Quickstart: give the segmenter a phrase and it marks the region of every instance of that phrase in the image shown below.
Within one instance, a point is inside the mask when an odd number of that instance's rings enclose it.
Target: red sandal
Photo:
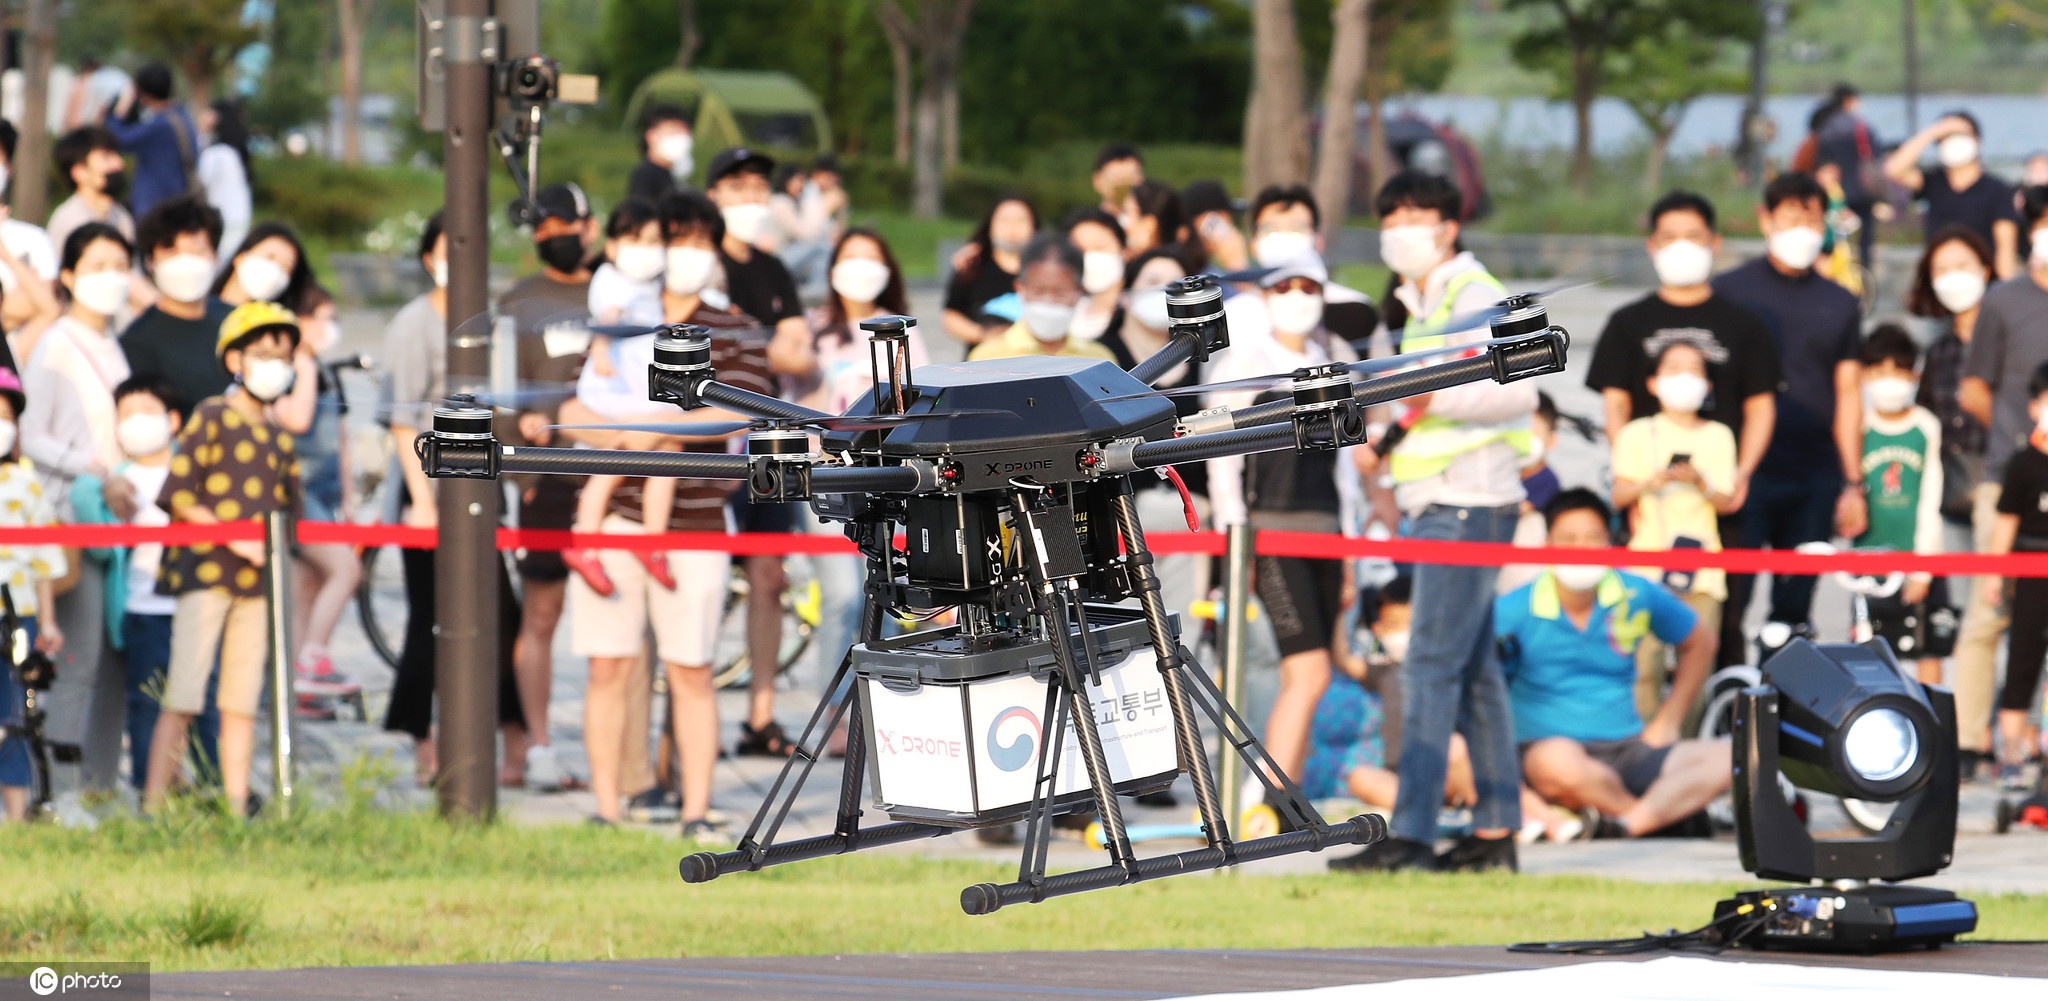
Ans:
[[[562,560],[570,569],[580,576],[589,588],[600,597],[610,597],[615,593],[616,587],[605,572],[596,551],[588,549],[568,549],[561,553]]]
[[[677,584],[671,572],[665,552],[639,551],[634,554],[646,569],[651,579],[665,590],[675,591]]]

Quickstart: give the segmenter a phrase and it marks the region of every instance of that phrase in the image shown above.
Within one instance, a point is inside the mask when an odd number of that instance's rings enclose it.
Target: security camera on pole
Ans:
[[[444,219],[448,258],[446,374],[450,393],[479,393],[488,381],[491,327],[467,322],[488,310],[488,177],[492,152],[503,155],[521,190],[512,212],[516,222],[524,217],[535,179],[541,118],[548,102],[573,92],[572,100],[595,100],[593,78],[560,78],[552,61],[538,54],[538,0],[417,0],[419,116],[422,129],[445,131]],[[463,479],[437,484],[436,611],[436,676],[440,807],[443,815],[488,818],[495,810],[498,639],[496,590],[475,584],[497,578],[495,535],[501,497],[493,483]],[[503,96],[508,120],[502,134],[493,134]]]

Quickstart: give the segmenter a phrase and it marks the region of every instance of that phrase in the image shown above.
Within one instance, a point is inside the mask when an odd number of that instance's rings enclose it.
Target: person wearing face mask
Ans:
[[[1400,795],[1387,840],[1367,848],[1351,865],[1368,869],[1511,869],[1517,865],[1513,836],[1522,826],[1506,695],[1491,638],[1496,569],[1423,565],[1416,567],[1416,591],[1431,598],[1416,609],[1414,639],[1403,677],[1403,749],[1400,756]],[[1409,535],[1426,539],[1510,542],[1517,527],[1522,499],[1521,465],[1533,448],[1531,422],[1538,391],[1525,381],[1508,385],[1474,384],[1403,401],[1394,418],[1407,430],[1383,459],[1375,448],[1352,449],[1359,471],[1377,482],[1384,472],[1401,513]],[[1384,336],[1395,351],[1405,353],[1486,341],[1488,329],[1449,331],[1452,319],[1489,307],[1503,296],[1503,288],[1471,254],[1456,250],[1463,193],[1442,176],[1410,170],[1392,176],[1376,195],[1383,257],[1399,278],[1385,323],[1405,327]],[[1477,790],[1472,832],[1439,857],[1433,850],[1437,807],[1452,730],[1462,730],[1470,746]]]
[[[693,168],[693,129],[688,113],[679,106],[671,104],[652,104],[642,112],[640,124],[640,142],[643,158],[630,173],[626,196],[655,204],[683,187]]]
[[[163,379],[184,399],[199,400],[218,395],[230,384],[229,375],[209,346],[231,307],[208,293],[215,279],[216,251],[223,224],[219,213],[194,194],[163,200],[139,225],[136,251],[159,294],[154,304],[135,318],[121,335],[121,344],[136,375]]]
[[[1068,238],[1083,254],[1082,287],[1084,294],[1069,331],[1071,336],[1085,340],[1100,341],[1112,340],[1124,321],[1122,303],[1126,265],[1124,256],[1123,230],[1115,218],[1093,208],[1083,208],[1069,214],[1062,227]]]
[[[280,568],[267,566],[262,542],[243,540],[215,546],[169,546],[164,550],[157,591],[175,597],[171,634],[172,644],[143,790],[144,811],[157,810],[179,772],[189,725],[206,709],[208,681],[218,658],[219,774],[231,817],[246,815],[255,743],[254,726],[265,678],[267,614],[265,575]],[[295,377],[291,359],[300,338],[294,314],[275,303],[251,302],[232,311],[219,332],[216,351],[236,381],[225,394],[198,403],[181,433],[157,502],[177,522],[208,526],[300,509],[299,463],[293,435],[276,424],[271,406],[289,390]]]
[[[1708,360],[1694,342],[1672,341],[1660,353],[1647,380],[1650,392],[1660,401],[1659,413],[1628,422],[1612,439],[1613,503],[1629,513],[1631,549],[1656,552],[1677,548],[1723,549],[1719,519],[1735,511],[1739,502],[1737,442],[1729,428],[1706,417],[1701,411],[1712,386],[1707,378]],[[1646,567],[1636,572],[1647,578],[1660,579],[1694,611],[1706,633],[1718,634],[1727,588],[1723,570],[1663,573]],[[1638,650],[1637,705],[1646,718],[1662,698],[1672,670],[1665,646],[1648,638]]]
[[[1252,202],[1248,215],[1254,236],[1250,251],[1256,269],[1309,264],[1327,269],[1321,256],[1324,245],[1320,234],[1321,214],[1311,190],[1302,185],[1276,186],[1261,189]],[[1368,295],[1327,279],[1323,283],[1324,309],[1323,326],[1333,335],[1353,344],[1365,344],[1381,317]],[[1226,301],[1226,313],[1234,339],[1266,336],[1270,321],[1264,310],[1265,297],[1256,295],[1231,296]]]
[[[1263,738],[1280,773],[1300,782],[1310,746],[1311,723],[1318,701],[1330,683],[1335,639],[1348,586],[1349,564],[1343,561],[1261,556],[1255,560],[1254,581],[1279,655],[1277,691],[1264,722]],[[1254,529],[1338,533],[1341,529],[1349,479],[1338,474],[1350,464],[1341,453],[1285,451],[1208,460],[1209,498],[1217,527],[1249,523]],[[1296,264],[1266,272],[1261,281],[1272,326],[1271,337],[1231,346],[1205,375],[1217,382],[1357,359],[1349,346],[1322,331],[1321,271]],[[1208,394],[1204,404],[1238,409],[1284,395],[1284,391],[1248,391]]]
[[[314,280],[303,246],[295,232],[284,223],[266,222],[251,229],[228,260],[228,265],[214,280],[210,290],[212,296],[231,307],[252,301],[276,302],[286,304],[297,303]]]
[[[1658,284],[1654,292],[1613,312],[1595,344],[1585,383],[1602,395],[1604,426],[1610,442],[1616,441],[1627,422],[1657,415],[1664,408],[1648,387],[1653,364],[1671,343],[1692,343],[1704,358],[1710,390],[1699,415],[1729,428],[1737,443],[1736,491],[1738,508],[1771,440],[1776,422],[1776,392],[1781,376],[1778,351],[1757,315],[1725,296],[1716,294],[1710,280],[1721,245],[1715,208],[1707,199],[1688,191],[1672,191],[1650,206],[1647,248]],[[1739,617],[1722,624],[1720,663],[1742,663],[1747,654]],[[1744,544],[1740,512],[1722,516],[1718,528],[1721,544],[1734,549]],[[1754,576],[1733,574],[1727,582],[1727,599],[1738,607],[1747,607]]]
[[[724,290],[735,308],[772,329],[768,357],[777,375],[806,377],[815,369],[810,330],[803,320],[801,299],[789,268],[772,253],[755,245],[768,239],[772,221],[768,203],[774,160],[745,146],[725,150],[713,159],[706,172],[706,193],[720,209],[726,227],[718,251],[725,278]]]
[[[1988,428],[1981,483],[1973,500],[1980,519],[1986,515],[1986,505],[2000,503],[1997,484],[2004,482],[2014,457],[2027,454],[2033,426],[2031,374],[2048,359],[2048,187],[2024,188],[2022,218],[2033,239],[2025,273],[1993,286],[1982,295],[1965,359],[1957,402],[1963,411]],[[1960,748],[1990,752],[1992,745],[1990,726],[1997,643],[2008,627],[2008,605],[1988,600],[1991,592],[1978,586],[1977,600],[1967,608],[1955,660]],[[1989,551],[1992,539],[1980,536],[1980,551]]]
[[[60,137],[52,147],[52,158],[59,176],[70,183],[74,192],[53,208],[48,219],[49,236],[54,246],[61,247],[73,230],[89,222],[103,222],[116,228],[125,238],[133,240],[136,232],[134,218],[120,200],[126,192],[125,162],[115,137],[103,128],[89,126],[75,129]]]
[[[1001,334],[1018,320],[1014,305],[1006,309],[994,308],[1000,303],[1015,303],[1014,290],[1019,274],[1021,253],[1039,229],[1037,210],[1022,195],[999,196],[954,259],[943,306],[942,328],[950,337],[969,348]]]
[[[1868,529],[1854,539],[1856,546],[1935,556],[1945,551],[1940,507],[1944,490],[1940,423],[1930,411],[1916,405],[1918,346],[1903,327],[1889,322],[1876,328],[1865,342],[1862,356],[1865,411],[1862,462],[1870,512]],[[1918,571],[1909,575],[1898,594],[1872,599],[1869,610],[1873,629],[1901,648],[1903,658],[1918,658],[1918,679],[1927,684],[1943,683],[1942,660],[1952,652],[1956,636],[1952,617],[1942,616],[1945,628],[1934,623],[1934,612],[1950,609],[1947,582]]]
[[[396,458],[415,455],[415,441],[430,419],[433,408],[448,395],[446,366],[448,249],[442,214],[436,211],[423,227],[415,258],[433,285],[398,310],[387,326],[381,355],[386,399],[390,401],[389,431],[395,472],[387,474],[404,486],[395,499],[398,517],[409,527],[434,529],[439,521],[434,486],[419,463]],[[435,555],[432,549],[400,549],[399,554],[406,588],[407,624],[383,728],[412,738],[417,782],[430,786],[439,768],[433,729],[436,662]],[[521,612],[503,561],[499,562],[497,586],[499,606],[498,720],[503,744],[514,749],[525,742],[524,718],[514,678],[513,659]]]
[[[673,587],[654,578],[651,562],[620,551],[564,553],[571,569],[567,605],[573,653],[591,660],[585,707],[585,739],[597,816],[607,823],[621,820],[629,792],[635,812],[667,804],[678,811],[687,837],[706,837],[716,832],[708,816],[712,773],[719,751],[718,708],[710,672],[717,630],[728,589],[731,558],[723,552],[656,552]],[[671,250],[664,291],[664,321],[712,328],[711,362],[722,382],[772,396],[777,390],[754,319],[733,309],[708,306],[704,299],[724,229],[723,212],[702,195],[674,195],[663,204],[663,225]],[[577,527],[615,533],[660,534],[665,531],[729,531],[737,520],[728,511],[729,481],[591,477],[580,495]],[[653,356],[651,335],[618,340],[614,362],[624,388],[584,367],[575,398],[562,404],[561,417],[569,425],[600,423],[599,407],[612,407],[638,395],[641,418],[666,419],[660,405],[646,403],[646,373]],[[655,653],[667,674],[672,732],[681,757],[681,774],[656,787],[645,756],[648,682],[642,636],[652,627]],[[678,439],[602,429],[560,431],[563,439],[596,447],[725,452],[726,438]],[[771,718],[742,737],[789,747]],[[692,412],[692,420],[721,420],[739,416],[710,407]],[[754,591],[775,604],[782,589]],[[654,502],[664,492],[672,498],[665,507]]]
[[[1492,642],[1499,646],[1513,710],[1513,728],[1525,780],[1538,796],[1567,809],[1593,812],[1595,837],[1639,837],[1672,827],[1704,837],[1712,831],[1700,811],[1732,785],[1732,751],[1727,739],[1681,740],[1682,724],[1708,676],[1713,659],[1714,633],[1677,597],[1653,581],[1599,564],[1556,565],[1530,583],[1496,599]],[[1609,546],[1612,509],[1595,493],[1581,488],[1561,492],[1545,510],[1550,547],[1595,549]],[[1669,694],[1648,715],[1640,712],[1634,695],[1637,647],[1652,637],[1677,649],[1678,664]]]
[[[1035,236],[1019,255],[1019,274],[1014,287],[1020,301],[1020,319],[1001,335],[983,341],[967,355],[970,362],[1040,355],[1051,355],[1113,360],[1112,352],[1097,341],[1073,336],[1072,330],[1083,294],[1084,255],[1061,234],[1048,231]]]
[[[1781,371],[1770,441],[1749,480],[1742,504],[1742,544],[1786,550],[1842,534],[1853,538],[1867,527],[1862,467],[1861,314],[1856,297],[1813,271],[1822,241],[1824,190],[1810,175],[1786,171],[1766,185],[1757,217],[1766,242],[1766,253],[1714,278],[1712,292],[1752,312],[1763,325],[1776,349]],[[1815,578],[1805,575],[1773,574],[1768,620],[1808,631]],[[1736,601],[1727,608],[1725,620],[1744,621],[1747,601]]]
[[[302,334],[292,360],[295,376],[292,389],[272,406],[277,424],[296,436],[301,469],[303,517],[312,522],[354,522],[345,484],[350,482],[344,425],[348,409],[338,374],[320,357],[336,345],[338,324],[333,296],[310,280],[291,301]],[[355,593],[361,566],[355,547],[338,544],[301,545],[297,550],[293,636],[299,645],[294,660],[298,713],[303,718],[333,719],[333,698],[358,693],[361,687],[336,669],[327,653],[331,637]]]
[[[590,278],[587,311],[594,322],[603,325],[654,326],[662,322],[662,280],[667,264],[667,250],[663,239],[659,203],[630,197],[613,207],[605,223],[604,258]],[[589,352],[592,361],[609,365],[609,350],[601,351],[594,341]]]
[[[1925,203],[1924,229],[1930,236],[1954,224],[1970,229],[1994,248],[1997,276],[2009,279],[2020,271],[2019,240],[2020,227],[2012,186],[1983,168],[1981,130],[1973,114],[1960,110],[1948,113],[1902,143],[1884,160],[1884,174]],[[1935,149],[1939,169],[1923,169],[1919,162],[1930,147]]]
[[[9,528],[40,528],[58,525],[57,509],[32,465],[22,459],[16,422],[25,409],[26,400],[22,380],[12,369],[0,368],[0,525]],[[10,546],[0,558],[0,582],[6,583],[32,644],[48,656],[61,654],[65,636],[54,614],[53,583],[67,574],[67,555],[63,546]],[[10,739],[0,743],[0,801],[7,822],[26,821],[32,773],[27,740]],[[25,694],[11,670],[0,673],[0,725],[21,726]]]

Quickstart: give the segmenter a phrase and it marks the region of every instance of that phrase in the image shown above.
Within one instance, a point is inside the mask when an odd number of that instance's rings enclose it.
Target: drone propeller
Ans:
[[[974,409],[922,414],[844,416],[813,419],[756,418],[751,420],[573,425],[551,425],[554,430],[604,430],[637,432],[680,437],[717,437],[740,431],[776,428],[813,428],[837,431],[885,430],[911,424],[984,416],[1018,416],[1014,411],[997,409]]]
[[[1454,334],[1491,325],[1497,320],[1551,296],[1608,281],[1611,276],[1571,282],[1514,294],[1484,308],[1450,318],[1440,327],[1432,326],[1427,333],[1432,336]],[[1155,395],[1175,397],[1247,390],[1284,388],[1292,384],[1293,372],[1284,372],[1248,377],[1231,381],[1165,389],[1114,399],[1124,399]],[[1419,362],[1461,354],[1472,350],[1473,345],[1458,345],[1350,363],[1344,367],[1353,375],[1374,375],[1406,368]],[[1388,332],[1388,340],[1397,344],[1408,327]],[[1368,341],[1350,342],[1353,349],[1364,350],[1372,343]]]

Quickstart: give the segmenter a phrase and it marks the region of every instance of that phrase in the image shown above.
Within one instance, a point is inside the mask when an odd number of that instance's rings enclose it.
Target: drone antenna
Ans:
[[[859,322],[858,327],[868,334],[874,411],[878,414],[902,414],[907,408],[905,390],[911,383],[911,366],[908,348],[909,330],[918,323],[914,317],[892,314],[873,317]]]

